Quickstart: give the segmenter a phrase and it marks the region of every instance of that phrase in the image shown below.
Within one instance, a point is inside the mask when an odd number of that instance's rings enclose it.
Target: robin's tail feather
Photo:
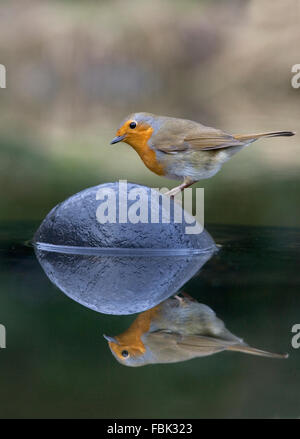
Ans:
[[[241,134],[234,135],[234,137],[238,140],[242,142],[249,141],[254,141],[260,138],[267,137],[274,137],[287,136],[291,136],[295,135],[295,132],[289,131],[277,131],[273,132],[266,132],[262,133],[250,134],[245,135]]]
[[[232,345],[227,347],[227,350],[234,351],[236,351],[244,353],[249,354],[271,358],[284,359],[288,358],[288,354],[281,354],[273,353],[266,351],[250,347],[251,346],[236,344],[238,345]]]

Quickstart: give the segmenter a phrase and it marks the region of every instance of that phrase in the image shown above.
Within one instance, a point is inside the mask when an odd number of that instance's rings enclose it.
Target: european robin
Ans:
[[[279,131],[250,134],[241,134],[231,135],[221,130],[205,126],[199,123],[189,120],[155,115],[150,113],[141,112],[131,114],[123,120],[111,145],[122,141],[132,146],[139,155],[147,167],[156,174],[172,179],[184,181],[166,194],[173,196],[199,180],[212,177],[219,171],[222,165],[241,149],[259,139],[265,137],[291,136],[296,133],[289,131]]]
[[[185,361],[193,358],[206,356],[223,351],[233,351],[273,358],[287,358],[287,354],[276,354],[250,347],[239,338],[226,329],[223,321],[219,319],[211,308],[194,300],[188,296],[183,298],[175,295],[175,298],[168,299],[155,307],[140,314],[126,331],[116,337],[104,336],[108,342],[111,351],[114,356],[121,364],[134,367],[157,363],[171,363]]]

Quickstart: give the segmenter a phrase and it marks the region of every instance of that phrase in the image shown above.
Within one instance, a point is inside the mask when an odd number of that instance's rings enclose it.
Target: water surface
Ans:
[[[112,356],[102,334],[119,334],[129,326],[136,315],[113,316],[98,313],[71,300],[49,281],[36,259],[32,247],[24,243],[31,238],[38,223],[1,223],[0,239],[1,273],[0,322],[7,328],[7,348],[0,350],[1,417],[72,417],[77,418],[166,417],[173,418],[236,417],[299,417],[300,413],[300,350],[291,348],[292,325],[300,322],[299,304],[300,272],[300,229],[215,226],[206,227],[221,249],[204,266],[199,273],[186,283],[184,290],[199,301],[209,305],[226,324],[227,328],[244,339],[253,346],[275,352],[289,352],[290,356],[288,360],[275,360],[225,352],[213,356],[180,363],[148,366],[131,369],[118,364]]]

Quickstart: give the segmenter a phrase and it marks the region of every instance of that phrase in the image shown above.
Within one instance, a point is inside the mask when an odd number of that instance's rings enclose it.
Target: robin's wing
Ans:
[[[174,125],[169,129],[166,127],[154,136],[153,141],[155,148],[167,154],[177,154],[175,153],[191,150],[200,150],[204,151],[231,147],[236,146],[242,146],[245,144],[231,135],[220,130],[204,126],[196,123],[192,123],[189,125],[180,126],[180,124]]]
[[[147,341],[152,350],[162,358],[165,356],[169,358],[172,357],[183,360],[184,359],[210,355],[227,349],[232,343],[219,339],[211,337],[205,337],[196,335],[194,336],[183,336],[176,333],[165,331],[159,331],[152,333],[148,336]]]
[[[178,339],[181,335],[163,330],[158,331],[149,333],[147,336],[145,343],[147,347],[150,351],[152,356],[155,360],[151,362],[158,363],[170,363],[184,361],[192,358],[198,355],[193,352],[189,352],[180,348],[177,343]]]
[[[287,354],[278,354],[253,348],[243,343],[234,343],[234,342],[212,337],[198,336],[200,335],[185,336],[175,333],[162,330],[148,334],[146,342],[151,351],[151,355],[155,358],[154,363],[167,363],[184,361],[192,358],[208,356],[225,350],[234,351],[255,355],[273,358],[287,358]]]
[[[228,348],[233,343],[228,341],[216,338],[196,335],[194,336],[189,336],[183,337],[177,341],[179,347],[184,350],[188,350],[189,352],[194,351],[197,356],[203,356],[208,355],[222,351]]]
[[[246,344],[242,342],[234,343],[233,342],[221,339],[195,335],[197,336],[188,336],[177,342],[178,346],[183,349],[187,349],[189,352],[194,351],[197,353],[197,356],[201,356],[208,355],[219,352],[225,350],[233,351],[238,352],[265,357],[281,359],[288,358],[288,354],[279,354],[251,347]]]
[[[222,131],[213,128],[205,127],[205,129],[197,133],[197,130],[193,133],[188,134],[185,138],[184,141],[188,143],[193,149],[210,150],[226,148],[236,146],[243,146],[244,144],[232,136]]]

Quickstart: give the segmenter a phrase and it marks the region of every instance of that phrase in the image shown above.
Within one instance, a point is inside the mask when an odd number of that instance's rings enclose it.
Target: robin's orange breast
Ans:
[[[158,161],[156,151],[149,146],[149,140],[152,134],[153,130],[150,125],[146,132],[145,132],[136,139],[129,139],[124,141],[132,146],[139,155],[142,160],[147,167],[153,172],[161,176],[165,175],[165,168],[163,164]]]
[[[140,355],[145,353],[146,349],[143,342],[141,338],[143,334],[147,333],[149,330],[151,325],[151,321],[155,318],[159,310],[160,305],[157,306],[140,314],[131,325],[125,332],[115,337],[120,345],[115,344],[110,342],[110,345],[115,345],[114,350],[118,357],[122,359],[121,351],[126,348],[136,355]]]

